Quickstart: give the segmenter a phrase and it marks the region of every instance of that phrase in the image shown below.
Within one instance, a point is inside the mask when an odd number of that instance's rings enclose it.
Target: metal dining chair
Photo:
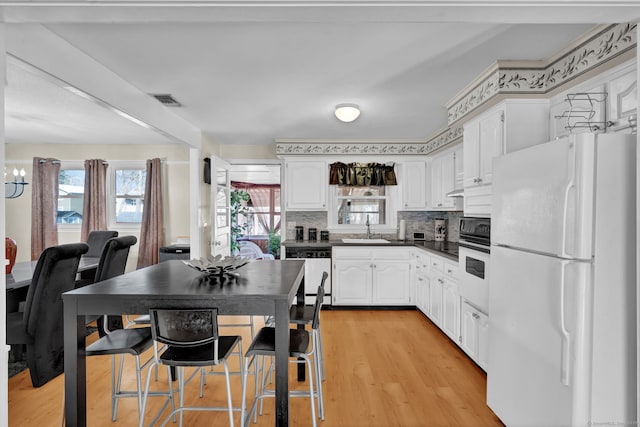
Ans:
[[[176,368],[178,381],[179,403],[165,419],[162,426],[166,424],[172,415],[179,413],[179,425],[183,426],[183,411],[228,411],[230,426],[234,426],[233,411],[241,411],[242,407],[234,408],[232,403],[230,377],[227,359],[237,346],[242,354],[242,339],[240,335],[220,336],[218,330],[218,311],[215,307],[211,309],[150,309],[151,328],[154,344],[154,363]],[[198,368],[223,364],[226,379],[227,407],[197,406],[184,406],[185,367],[194,367]],[[145,408],[150,379],[148,374],[143,402],[143,413]],[[160,345],[165,345],[166,349],[161,353]],[[169,370],[169,384],[173,380]],[[243,380],[245,375],[240,375]],[[240,368],[242,374],[242,364]]]
[[[320,363],[318,355],[319,327],[320,310],[324,296],[324,289],[319,285],[317,292],[317,297],[314,309],[311,334],[306,329],[289,329],[289,355],[292,363],[306,363],[308,372],[309,391],[295,390],[290,391],[290,397],[309,397],[310,401],[313,427],[317,426],[315,407],[315,403],[317,399],[320,419],[324,421],[324,410],[322,384],[320,373]],[[245,426],[252,414],[256,414],[257,404],[267,397],[275,397],[275,390],[267,389],[266,384],[267,373],[264,368],[258,385],[258,374],[255,375],[255,396],[251,407],[246,414],[246,402],[247,374],[252,364],[257,367],[260,362],[267,357],[271,358],[275,357],[275,327],[263,327],[254,338],[245,355],[242,400],[242,410],[241,427]]]
[[[151,358],[144,363],[140,364],[140,355],[153,345],[152,333],[150,328],[131,328],[123,329],[122,324],[122,316],[112,316],[104,315],[101,320],[105,334],[86,348],[86,356],[112,355],[111,383],[112,395],[112,421],[116,421],[118,405],[118,400],[123,397],[138,397],[138,414],[141,420],[143,416],[142,403],[142,386],[141,373],[144,368],[152,363]],[[115,277],[124,273],[130,249],[137,241],[136,236],[125,236],[110,239],[104,246],[96,273],[96,282]],[[132,355],[135,359],[137,391],[121,391],[121,382],[124,365],[124,354]],[[169,392],[158,392],[153,395],[169,396]],[[116,355],[120,355],[119,368],[116,367]]]

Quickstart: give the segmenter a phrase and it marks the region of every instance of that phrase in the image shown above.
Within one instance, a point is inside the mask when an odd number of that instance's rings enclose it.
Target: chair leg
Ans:
[[[181,409],[184,408],[184,388],[185,382],[184,384],[185,368],[183,367],[177,367],[177,371],[179,380],[179,406],[181,410],[179,418],[179,427],[183,427],[183,417],[184,411]]]
[[[313,427],[317,427],[317,424],[315,412],[315,401],[314,397],[313,376],[313,371],[310,359],[305,356],[304,359],[308,369],[309,393],[311,409],[311,413],[313,425]]]
[[[321,371],[321,378],[323,381],[327,379],[326,378],[324,356],[322,337],[321,328],[322,327],[318,326],[317,333],[318,337],[317,342],[318,340],[318,349],[317,353],[320,361]]]
[[[135,355],[136,371],[136,381],[138,398],[138,413],[139,419],[144,419],[144,414],[142,408],[142,387],[141,374],[140,359],[139,355]]]
[[[119,368],[116,381],[116,355],[112,355],[112,421],[116,422],[118,405],[119,401],[118,397],[120,393],[121,389],[122,372],[124,367],[124,355],[121,353],[120,358]]]
[[[62,400],[62,407],[61,422],[60,427],[65,427],[66,423],[65,401],[65,396],[64,391],[63,389]]]
[[[144,392],[143,396],[141,409],[141,413],[144,414],[146,407],[147,397],[148,399],[149,388],[152,371],[155,364],[154,362],[153,364],[149,366],[149,371],[146,379]],[[144,427],[144,418],[142,415],[139,419],[138,427]],[[171,378],[169,372],[169,385],[171,388]]]
[[[313,347],[313,355],[314,369],[316,380],[317,393],[318,407],[319,415],[320,419],[324,421],[324,408],[323,395],[321,373],[321,360],[323,360],[319,357],[319,353],[320,347],[319,342],[320,338],[316,330],[312,334],[314,340]]]
[[[231,394],[231,390],[230,377],[228,365],[226,359],[222,360],[223,368],[224,366],[227,394],[228,406],[229,422],[231,427],[234,427],[233,408]]]

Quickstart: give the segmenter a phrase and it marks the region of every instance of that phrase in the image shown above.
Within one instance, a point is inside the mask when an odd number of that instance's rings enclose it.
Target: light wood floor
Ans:
[[[326,418],[318,427],[401,426],[503,426],[485,403],[486,375],[472,362],[436,327],[418,311],[358,311],[324,310],[321,317],[327,371],[324,385]],[[27,370],[9,380],[9,426],[47,427],[60,425],[63,384],[62,375],[38,389],[32,388]],[[120,399],[117,422],[112,422],[110,415],[110,380],[111,358],[107,356],[87,358],[87,401],[89,426],[135,426],[137,421],[136,398]],[[193,405],[225,406],[224,377],[208,377],[204,399],[198,399],[196,382],[188,385],[187,400]],[[228,425],[227,413],[195,412],[185,414],[185,426]],[[306,397],[291,399],[291,426],[311,425],[309,401]],[[258,425],[273,426],[273,398],[265,401],[264,415],[258,418]],[[127,358],[123,383],[129,390],[135,386],[132,358]],[[161,405],[163,397],[150,398],[146,421],[150,421]],[[236,376],[232,381],[235,402],[239,405],[240,381]],[[159,381],[152,386],[158,390],[166,386],[166,374],[162,368]],[[233,328],[224,328],[222,333],[240,333]],[[245,351],[250,341],[247,332],[243,341]],[[292,379],[295,388],[306,388],[305,383],[298,384]],[[239,413],[235,413],[236,425],[239,425]]]

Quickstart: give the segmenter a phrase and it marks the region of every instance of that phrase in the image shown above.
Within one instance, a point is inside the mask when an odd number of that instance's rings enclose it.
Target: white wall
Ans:
[[[98,145],[14,144],[6,143],[5,148],[6,165],[12,167],[24,167],[27,173],[27,181],[31,181],[32,157],[52,157],[63,161],[99,158],[108,162],[118,160],[145,160],[158,157],[164,160],[165,181],[164,204],[165,244],[171,244],[179,236],[188,236],[190,232],[189,225],[189,147],[178,145]],[[17,261],[28,261],[30,257],[31,225],[31,186],[27,186],[24,194],[17,199],[6,199],[5,210],[6,220],[4,234],[16,240],[18,246]],[[59,244],[80,241],[80,229],[76,231],[59,231]],[[126,271],[134,270],[137,263],[138,245],[132,247]],[[134,235],[139,238],[139,229],[123,228],[117,230],[122,235]]]

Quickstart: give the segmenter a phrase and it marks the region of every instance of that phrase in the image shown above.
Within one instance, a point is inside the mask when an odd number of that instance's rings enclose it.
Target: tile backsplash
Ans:
[[[399,211],[397,221],[405,220],[406,224],[406,236],[407,240],[412,240],[414,232],[424,232],[427,240],[435,240],[435,219],[445,219],[447,226],[446,237],[447,241],[457,242],[459,238],[459,218],[464,214],[460,211],[453,211],[449,212],[441,211]],[[294,211],[287,211],[286,216],[286,239],[295,239],[295,226],[303,226],[305,230],[305,238],[306,240],[309,227],[318,229],[318,239],[320,231],[327,229],[327,213],[322,211],[312,211],[308,212]],[[345,233],[339,233],[339,237],[362,237],[361,234],[356,235]],[[397,239],[397,234],[383,234],[381,237],[389,239]],[[331,232],[331,238],[335,240],[337,232]]]

